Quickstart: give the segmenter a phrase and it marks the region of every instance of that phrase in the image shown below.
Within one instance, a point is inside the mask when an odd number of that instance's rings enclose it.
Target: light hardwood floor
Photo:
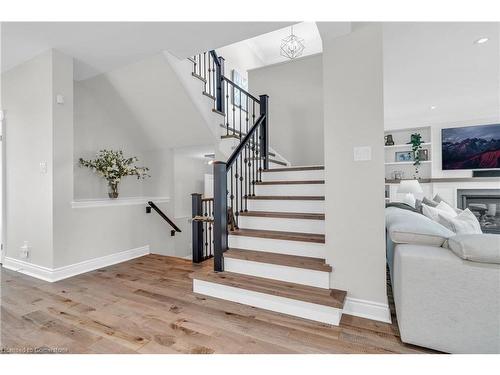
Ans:
[[[340,326],[336,327],[270,312],[234,303],[193,294],[190,273],[212,266],[210,261],[201,266],[184,259],[154,255],[150,255],[54,283],[48,283],[1,268],[1,335],[0,348],[5,352],[27,348],[28,351],[37,348],[73,353],[335,353],[430,353],[430,350],[404,344],[400,340],[396,323],[386,324],[346,315],[342,319]]]

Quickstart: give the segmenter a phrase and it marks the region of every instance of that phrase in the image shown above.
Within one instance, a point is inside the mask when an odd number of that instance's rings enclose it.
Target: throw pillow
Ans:
[[[436,194],[433,199],[434,202],[439,202],[437,203],[444,202],[448,204],[448,205],[453,206],[450,203],[445,200],[438,194]],[[462,212],[463,212],[463,210],[458,208],[454,208],[455,212],[458,214]]]
[[[426,197],[424,197],[422,201],[422,203],[428,205],[426,206],[435,207],[440,203],[433,200],[431,200]]]
[[[436,207],[432,207],[427,205],[423,203],[422,206],[422,213],[429,218],[436,222],[439,222],[439,214],[444,214],[453,218],[453,217],[457,216],[457,214],[452,207],[447,204],[444,202],[440,202]]]
[[[474,214],[468,209],[466,209],[461,213],[453,217],[447,213],[441,212],[438,215],[438,222],[452,231],[458,234],[482,234],[482,231],[479,222]]]
[[[416,199],[415,206],[415,210],[416,208],[417,212],[422,213],[422,202],[423,204],[422,200],[418,199]]]

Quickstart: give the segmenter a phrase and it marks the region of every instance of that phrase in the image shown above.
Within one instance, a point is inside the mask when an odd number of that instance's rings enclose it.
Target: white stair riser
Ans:
[[[325,202],[322,200],[272,200],[248,199],[248,211],[263,211],[286,212],[311,213],[325,213]]]
[[[276,312],[320,322],[335,325],[339,324],[342,314],[342,310],[332,307],[282,297],[268,294],[261,293],[205,281],[193,279],[193,292],[239,303]]]
[[[297,241],[293,241],[274,239],[253,237],[229,235],[228,238],[228,243],[230,248],[246,249],[251,250],[293,255],[317,258],[325,258],[325,244]]]
[[[308,233],[325,234],[325,224],[324,220],[295,219],[262,217],[240,216],[238,224],[240,228],[283,231],[296,232]]]
[[[329,289],[329,272],[279,265],[224,257],[224,271],[271,279],[316,287],[320,288]]]
[[[270,195],[278,196],[282,195],[291,196],[325,196],[325,188],[324,184],[283,184],[281,185],[255,185],[255,194],[263,196]]]
[[[304,171],[296,171],[274,172],[262,172],[262,181],[277,181],[290,180],[294,181],[303,180],[324,180],[325,176],[324,170],[308,170]]]

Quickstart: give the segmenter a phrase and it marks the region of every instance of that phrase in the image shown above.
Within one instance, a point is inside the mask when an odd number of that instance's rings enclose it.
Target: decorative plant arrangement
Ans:
[[[114,199],[118,198],[118,186],[124,176],[137,176],[137,179],[144,179],[151,176],[147,174],[150,168],[144,167],[139,167],[133,164],[138,161],[138,157],[125,158],[121,150],[117,151],[103,149],[96,154],[96,159],[92,160],[85,160],[82,158],[79,159],[80,166],[90,168],[93,172],[98,174],[108,181],[108,197]]]
[[[418,179],[419,168],[421,159],[421,153],[419,152],[422,148],[421,143],[422,145],[421,135],[418,133],[413,133],[415,134],[411,134],[410,144],[412,145],[412,150],[414,159],[415,173],[415,178]]]

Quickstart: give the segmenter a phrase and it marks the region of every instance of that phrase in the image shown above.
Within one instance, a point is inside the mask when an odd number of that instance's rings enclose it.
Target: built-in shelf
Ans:
[[[121,198],[113,199],[108,198],[75,200],[71,202],[72,208],[85,208],[106,207],[119,206],[142,205],[147,205],[148,201],[152,201],[157,204],[160,203],[165,203],[170,201],[170,197],[125,197]]]
[[[411,148],[412,145],[410,144],[397,144],[395,145],[385,146],[383,147],[389,149],[396,148]],[[424,142],[426,143],[422,143],[421,146],[429,146],[433,143],[429,142]]]
[[[413,165],[414,163],[414,161],[406,161],[404,162],[389,162],[383,163],[386,165]],[[431,163],[431,160],[426,160],[428,161],[420,161],[420,164],[424,164]]]

